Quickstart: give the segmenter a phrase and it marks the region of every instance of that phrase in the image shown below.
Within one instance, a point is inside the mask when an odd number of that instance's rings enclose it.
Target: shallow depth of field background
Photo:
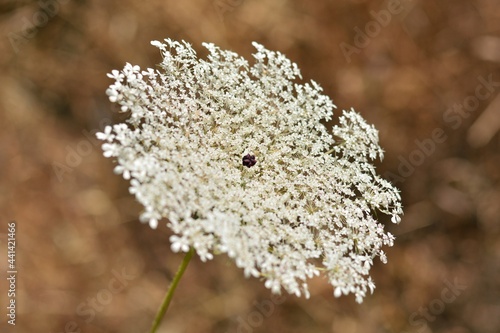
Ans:
[[[496,333],[500,331],[500,28],[500,3],[496,0],[396,1],[293,1],[279,0],[113,1],[78,0],[4,1],[0,3],[0,250],[0,332],[28,332],[141,333],[147,331],[182,256],[169,251],[169,232],[164,225],[154,232],[137,220],[141,208],[127,192],[127,182],[113,174],[113,162],[104,158],[93,134],[107,123],[121,121],[104,92],[111,81],[105,74],[129,62],[147,68],[161,62],[160,54],[149,42],[169,37],[190,42],[203,57],[206,53],[200,43],[207,41],[237,52],[251,61],[252,40],[283,53],[299,65],[305,80],[316,80],[340,109],[353,107],[378,128],[386,156],[377,168],[391,177],[401,190],[406,213],[399,227],[393,225],[384,217],[380,218],[397,237],[394,248],[387,248],[389,263],[384,265],[377,261],[371,273],[378,288],[358,306],[352,296],[334,299],[331,286],[321,277],[312,281],[310,300],[287,296],[274,303],[261,281],[246,278],[224,255],[204,264],[195,258],[188,268],[159,332],[197,333],[304,332],[384,332]],[[6,326],[6,244],[7,222],[17,221],[17,326]],[[372,14],[398,8],[379,25]],[[126,275],[122,285],[114,284],[116,275]],[[358,34],[368,28],[371,36],[363,40]],[[452,112],[465,103],[462,113]],[[430,143],[434,134],[439,140]]]

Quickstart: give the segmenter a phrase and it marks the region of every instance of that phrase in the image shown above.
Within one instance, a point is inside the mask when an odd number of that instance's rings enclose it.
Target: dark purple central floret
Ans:
[[[242,162],[243,160],[243,165],[249,168],[255,165],[257,161],[254,155],[253,155],[248,154],[244,156]]]

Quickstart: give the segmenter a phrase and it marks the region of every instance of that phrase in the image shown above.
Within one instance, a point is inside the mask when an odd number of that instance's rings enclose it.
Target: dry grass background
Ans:
[[[427,139],[435,129],[442,129],[446,139],[398,184],[401,189],[406,213],[400,226],[388,226],[398,237],[394,247],[388,250],[389,264],[376,264],[372,272],[378,289],[360,305],[354,304],[353,297],[333,298],[331,287],[322,279],[313,280],[311,300],[289,297],[259,316],[259,305],[268,304],[271,296],[260,281],[246,278],[225,256],[204,264],[194,259],[185,274],[160,332],[340,332],[499,333],[500,327],[500,97],[498,86],[453,125],[442,117],[455,103],[472,102],[481,77],[500,82],[500,5],[497,0],[401,1],[402,13],[391,15],[392,21],[347,60],[340,48],[341,42],[354,45],[355,27],[363,29],[373,18],[369,12],[388,9],[388,1],[197,0],[123,1],[70,0],[14,1],[0,1],[0,23],[2,39],[0,46],[0,206],[1,332],[37,332],[134,333],[147,332],[155,312],[182,257],[169,251],[167,229],[153,231],[137,221],[140,208],[127,191],[127,183],[112,173],[113,163],[103,158],[99,147],[90,134],[101,128],[104,122],[119,121],[104,93],[110,81],[104,74],[129,62],[150,68],[160,61],[159,53],[148,41],[167,37],[188,40],[203,55],[202,41],[210,41],[250,58],[253,40],[282,52],[299,65],[305,79],[318,81],[341,109],[353,106],[380,130],[381,142],[387,153],[379,171],[397,173],[401,158],[416,158],[417,140]],[[17,326],[6,326],[6,244],[7,222],[17,221]],[[457,280],[467,287],[448,303],[440,301],[447,292],[447,283]],[[40,4],[45,4],[48,19],[45,25],[25,32],[28,38],[20,38],[28,21],[42,20]],[[122,290],[111,295],[109,285],[118,271],[130,276]],[[63,176],[54,173],[54,165],[65,165]],[[431,317],[422,313],[431,306]]]

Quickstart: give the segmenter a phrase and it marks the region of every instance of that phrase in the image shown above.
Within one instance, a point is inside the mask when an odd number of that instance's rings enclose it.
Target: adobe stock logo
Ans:
[[[82,162],[84,157],[90,155],[93,151],[94,147],[98,147],[103,143],[96,138],[96,133],[100,130],[94,129],[90,131],[82,130],[82,134],[86,138],[79,141],[75,146],[67,145],[65,148],[66,153],[64,162],[53,161],[52,168],[58,180],[62,182],[66,174],[72,173],[74,168],[78,167]],[[112,124],[111,119],[103,118],[99,123],[100,129]]]
[[[431,156],[436,150],[438,145],[444,143],[448,138],[445,129],[439,127],[432,130],[430,137],[421,140],[417,139],[414,141],[416,148],[411,151],[405,158],[403,155],[398,156],[399,164],[397,169],[397,173],[389,172],[384,173],[384,177],[389,180],[394,184],[404,181],[413,174],[417,167],[423,164],[427,158]],[[482,76],[477,77],[478,84],[475,86],[474,94],[468,96],[463,99],[462,103],[454,103],[453,106],[444,111],[442,118],[444,123],[453,130],[459,129],[463,125],[463,120],[467,118],[480,107],[480,101],[489,100],[500,86],[500,81],[494,81],[491,73],[486,78]]]
[[[226,14],[232,12],[244,2],[244,0],[216,0],[213,2],[213,6],[218,15],[221,22],[223,22]]]
[[[274,313],[276,306],[281,304],[286,301],[287,297],[273,294],[269,299],[262,300],[261,302],[254,301],[255,310],[247,314],[245,318],[237,316],[238,326],[235,333],[253,333],[255,329],[263,324],[265,318],[269,318]]]
[[[106,288],[101,289],[96,293],[95,297],[88,297],[85,301],[80,303],[76,308],[76,314],[88,324],[93,321],[96,316],[96,313],[103,311],[106,306],[110,304],[113,300],[113,296],[123,291],[136,276],[128,274],[124,267],[120,272],[116,270],[112,270],[113,277],[109,281]],[[76,321],[68,321],[65,325],[64,329],[65,330],[59,333],[82,333],[82,328],[78,325]]]
[[[467,289],[467,285],[460,284],[457,278],[455,278],[453,283],[447,280],[443,283],[447,286],[441,290],[440,297],[430,301],[426,307],[420,307],[417,311],[412,313],[409,317],[409,324],[417,328],[417,332],[424,332],[427,328],[427,323],[435,321],[438,315],[442,314],[445,310],[447,304],[451,304],[461,295],[463,291]],[[411,333],[409,332],[401,332],[404,333]]]
[[[57,15],[60,9],[60,4],[65,4],[70,0],[40,0],[38,3],[40,9],[32,15],[31,20],[25,16],[21,18],[22,23],[23,23],[21,31],[16,33],[12,32],[7,33],[7,37],[16,55],[20,50],[20,46],[26,44],[27,42],[35,37],[39,29],[45,26],[53,17]]]
[[[413,0],[400,1],[402,0],[388,0],[386,9],[382,9],[378,12],[371,10],[370,15],[373,19],[366,23],[363,30],[356,25],[353,30],[356,33],[353,40],[354,45],[343,42],[339,44],[339,46],[347,62],[350,63],[352,54],[358,54],[371,43],[371,40],[379,35],[382,29],[386,27],[391,23],[393,16],[398,15],[404,12],[406,4]]]

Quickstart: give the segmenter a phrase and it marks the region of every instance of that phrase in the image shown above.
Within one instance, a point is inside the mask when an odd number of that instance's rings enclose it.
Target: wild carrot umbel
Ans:
[[[162,52],[163,60],[158,69],[141,69],[128,63],[122,71],[115,70],[108,76],[116,81],[106,90],[111,101],[120,105],[122,112],[131,112],[125,123],[107,127],[97,137],[103,141],[104,156],[117,160],[115,172],[130,181],[130,191],[145,208],[140,219],[156,229],[161,220],[172,230],[171,247],[174,252],[188,252],[192,248],[203,262],[212,258],[215,253],[225,253],[249,276],[264,278],[266,287],[279,294],[282,289],[298,296],[309,296],[307,280],[323,272],[333,287],[335,296],[353,293],[358,303],[375,287],[368,273],[376,256],[386,262],[382,246],[392,246],[394,238],[376,218],[378,211],[391,216],[393,222],[399,222],[402,211],[398,190],[377,174],[372,161],[383,156],[376,129],[353,110],[343,111],[338,124],[329,131],[322,122],[330,120],[336,107],[316,82],[302,84],[295,82],[300,76],[299,68],[282,54],[270,51],[255,42],[255,63],[251,65],[237,54],[220,49],[212,44],[204,44],[210,53],[207,60],[199,59],[190,44],[168,40],[151,42]]]

